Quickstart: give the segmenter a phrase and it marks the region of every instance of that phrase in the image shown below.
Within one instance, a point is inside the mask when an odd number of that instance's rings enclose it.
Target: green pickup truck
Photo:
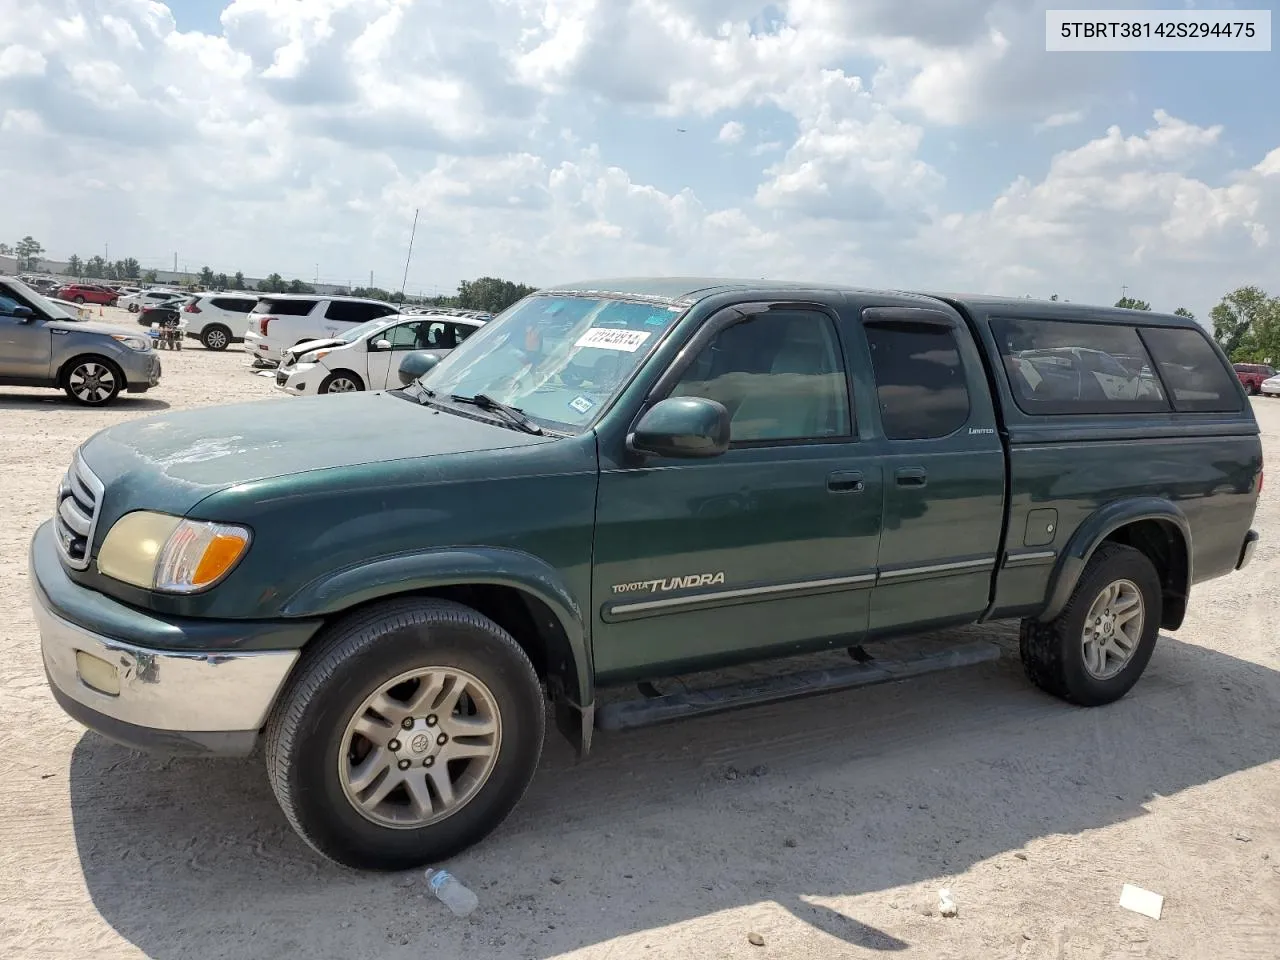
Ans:
[[[221,407],[142,418],[98,432],[79,448],[31,548],[33,599],[51,691],[72,718],[137,748],[247,756],[261,742],[271,785],[291,825],[318,852],[352,867],[398,869],[448,857],[487,835],[517,804],[538,766],[549,700],[555,725],[584,754],[593,734],[901,677],[980,659],[971,647],[886,662],[867,656],[864,644],[995,619],[1021,619],[1021,656],[1032,683],[1072,703],[1095,707],[1123,697],[1145,669],[1160,631],[1182,624],[1191,586],[1245,567],[1258,541],[1251,525],[1264,474],[1257,422],[1227,359],[1195,322],[1175,316],[1027,300],[917,294],[769,282],[655,279],[598,281],[543,290],[523,300],[446,356],[402,355],[402,389]],[[662,695],[654,682],[673,675],[831,649],[851,652],[842,667]]]

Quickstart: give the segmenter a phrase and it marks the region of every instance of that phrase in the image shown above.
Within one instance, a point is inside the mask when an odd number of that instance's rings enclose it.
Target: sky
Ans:
[[[1109,7],[1055,0],[211,0],[0,0],[0,240],[36,236],[51,257],[136,256],[144,266],[266,274],[399,289],[416,209],[420,214],[405,288],[410,294],[449,292],[462,280],[488,274],[537,285],[618,275],[705,275],[841,282],[863,286],[1047,296],[1110,304],[1125,291],[1165,311],[1184,304],[1203,318],[1224,292],[1249,283],[1280,294],[1280,53],[1045,53],[1045,9]],[[1125,8],[1195,5],[1127,1]]]

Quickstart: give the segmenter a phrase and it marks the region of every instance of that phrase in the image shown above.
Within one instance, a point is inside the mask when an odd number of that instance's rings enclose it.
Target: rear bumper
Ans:
[[[271,344],[259,333],[249,330],[244,335],[245,352],[253,359],[278,364],[281,358],[280,351]]]
[[[1257,531],[1251,530],[1247,534],[1243,544],[1236,567],[1237,570],[1243,569],[1252,559],[1260,538]]]

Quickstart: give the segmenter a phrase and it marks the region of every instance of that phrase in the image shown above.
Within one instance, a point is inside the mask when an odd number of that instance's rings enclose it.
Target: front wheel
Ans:
[[[363,391],[365,387],[363,380],[356,374],[350,371],[343,370],[332,373],[323,380],[318,390],[320,394],[355,392]]]
[[[1071,703],[1088,707],[1112,703],[1125,695],[1140,678],[1154,650],[1162,614],[1162,585],[1155,567],[1143,553],[1131,547],[1105,542],[1093,555],[1061,614],[1049,623],[1028,619],[1021,622],[1020,651],[1026,674],[1036,686]]]
[[[63,389],[72,400],[86,406],[103,406],[114,400],[124,385],[123,375],[115,365],[101,358],[87,357],[75,360],[67,369],[63,379]]]
[[[358,869],[403,870],[447,859],[480,840],[500,824],[523,796],[536,769],[544,738],[544,704],[537,676],[526,654],[506,631],[471,608],[448,600],[404,600],[378,605],[339,624],[327,640],[304,661],[267,722],[265,753],[271,786],[290,824],[313,849],[334,861]]]

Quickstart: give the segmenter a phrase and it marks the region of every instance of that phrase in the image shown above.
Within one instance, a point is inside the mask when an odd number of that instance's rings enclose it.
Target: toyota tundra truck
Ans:
[[[161,414],[103,429],[75,451],[51,518],[33,536],[30,576],[48,683],[64,711],[88,727],[139,749],[247,756],[260,745],[273,792],[295,830],[320,854],[356,868],[401,869],[445,858],[482,839],[513,809],[531,781],[543,744],[545,707],[580,754],[616,730],[914,675],[983,658],[970,648],[906,659],[847,658],[843,669],[774,674],[748,683],[661,693],[654,681],[687,672],[893,640],[956,625],[1020,619],[1020,655],[1032,684],[1079,707],[1102,707],[1127,694],[1146,668],[1159,634],[1182,624],[1193,586],[1245,567],[1258,543],[1251,526],[1264,475],[1258,426],[1229,361],[1194,319],[1066,303],[726,280],[630,279],[564,285],[530,295],[446,355],[408,354],[401,388]]]

